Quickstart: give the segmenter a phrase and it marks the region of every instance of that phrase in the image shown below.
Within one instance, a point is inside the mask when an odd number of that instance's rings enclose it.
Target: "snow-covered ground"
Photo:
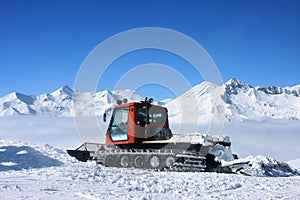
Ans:
[[[0,153],[1,157],[0,166],[0,199],[146,199],[257,199],[300,199],[300,176],[286,177],[254,177],[230,174],[205,173],[185,172],[159,172],[143,170],[129,169],[106,168],[98,165],[92,162],[80,163],[70,157],[63,151],[48,145],[34,145],[22,142],[16,142],[0,140]],[[11,164],[3,162],[3,155],[9,155]],[[41,159],[46,166],[41,166],[35,159]],[[18,164],[20,168],[23,166],[27,169],[17,169]],[[22,161],[22,157],[26,158],[27,162]],[[260,158],[256,157],[253,161]]]

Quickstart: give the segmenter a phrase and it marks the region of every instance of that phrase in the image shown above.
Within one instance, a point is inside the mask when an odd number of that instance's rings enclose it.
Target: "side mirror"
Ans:
[[[152,102],[153,104],[153,98],[150,98],[148,102],[151,104]]]
[[[107,116],[106,112],[104,112],[103,117],[103,121],[106,122],[106,118]]]

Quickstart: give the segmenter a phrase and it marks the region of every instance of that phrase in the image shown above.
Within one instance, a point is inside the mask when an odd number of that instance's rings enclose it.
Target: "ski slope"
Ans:
[[[14,141],[0,140],[0,155],[6,154],[10,156],[10,162],[15,162],[15,165],[8,169],[4,167],[2,159],[0,163],[0,198],[3,199],[139,199],[207,199],[274,199],[278,198],[291,199],[300,199],[300,176],[284,177],[253,177],[230,174],[179,172],[161,172],[132,169],[105,168],[92,162],[80,163],[70,157],[63,151],[46,144],[42,145]],[[33,158],[42,160],[47,163],[47,166],[40,166]],[[24,162],[20,161],[20,157],[25,157],[28,161],[26,167]],[[24,166],[26,169],[15,169],[16,164],[20,167]]]

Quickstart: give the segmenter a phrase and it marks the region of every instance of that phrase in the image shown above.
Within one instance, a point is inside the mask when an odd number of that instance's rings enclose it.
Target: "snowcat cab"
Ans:
[[[139,102],[133,102],[129,103],[125,100],[123,104],[120,102],[113,110],[112,116],[106,133],[106,145],[115,145],[124,148],[127,144],[132,146],[141,144],[143,141],[164,140],[170,139],[172,137],[172,133],[169,127],[168,116],[168,112],[166,108],[160,106],[152,105],[152,99],[147,100],[146,97],[145,101]]]

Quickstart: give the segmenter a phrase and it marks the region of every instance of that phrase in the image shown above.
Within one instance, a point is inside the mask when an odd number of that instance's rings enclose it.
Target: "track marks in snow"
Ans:
[[[41,199],[124,199],[134,199],[138,200],[157,199],[162,199],[166,200],[173,199],[239,199],[259,198],[263,197],[268,198],[281,197],[289,199],[295,199],[300,197],[300,177],[271,178],[261,177],[247,177],[239,175],[210,173],[191,173],[169,172],[158,172],[139,170],[108,168],[103,167],[90,162],[84,163],[69,162],[59,167],[54,167],[16,171],[11,171],[1,172],[0,187],[0,196],[7,197],[13,197],[18,200],[22,196],[36,196]]]
[[[99,200],[99,199],[94,197],[91,195],[80,193],[76,193],[74,194],[80,197],[82,197],[89,200]]]

